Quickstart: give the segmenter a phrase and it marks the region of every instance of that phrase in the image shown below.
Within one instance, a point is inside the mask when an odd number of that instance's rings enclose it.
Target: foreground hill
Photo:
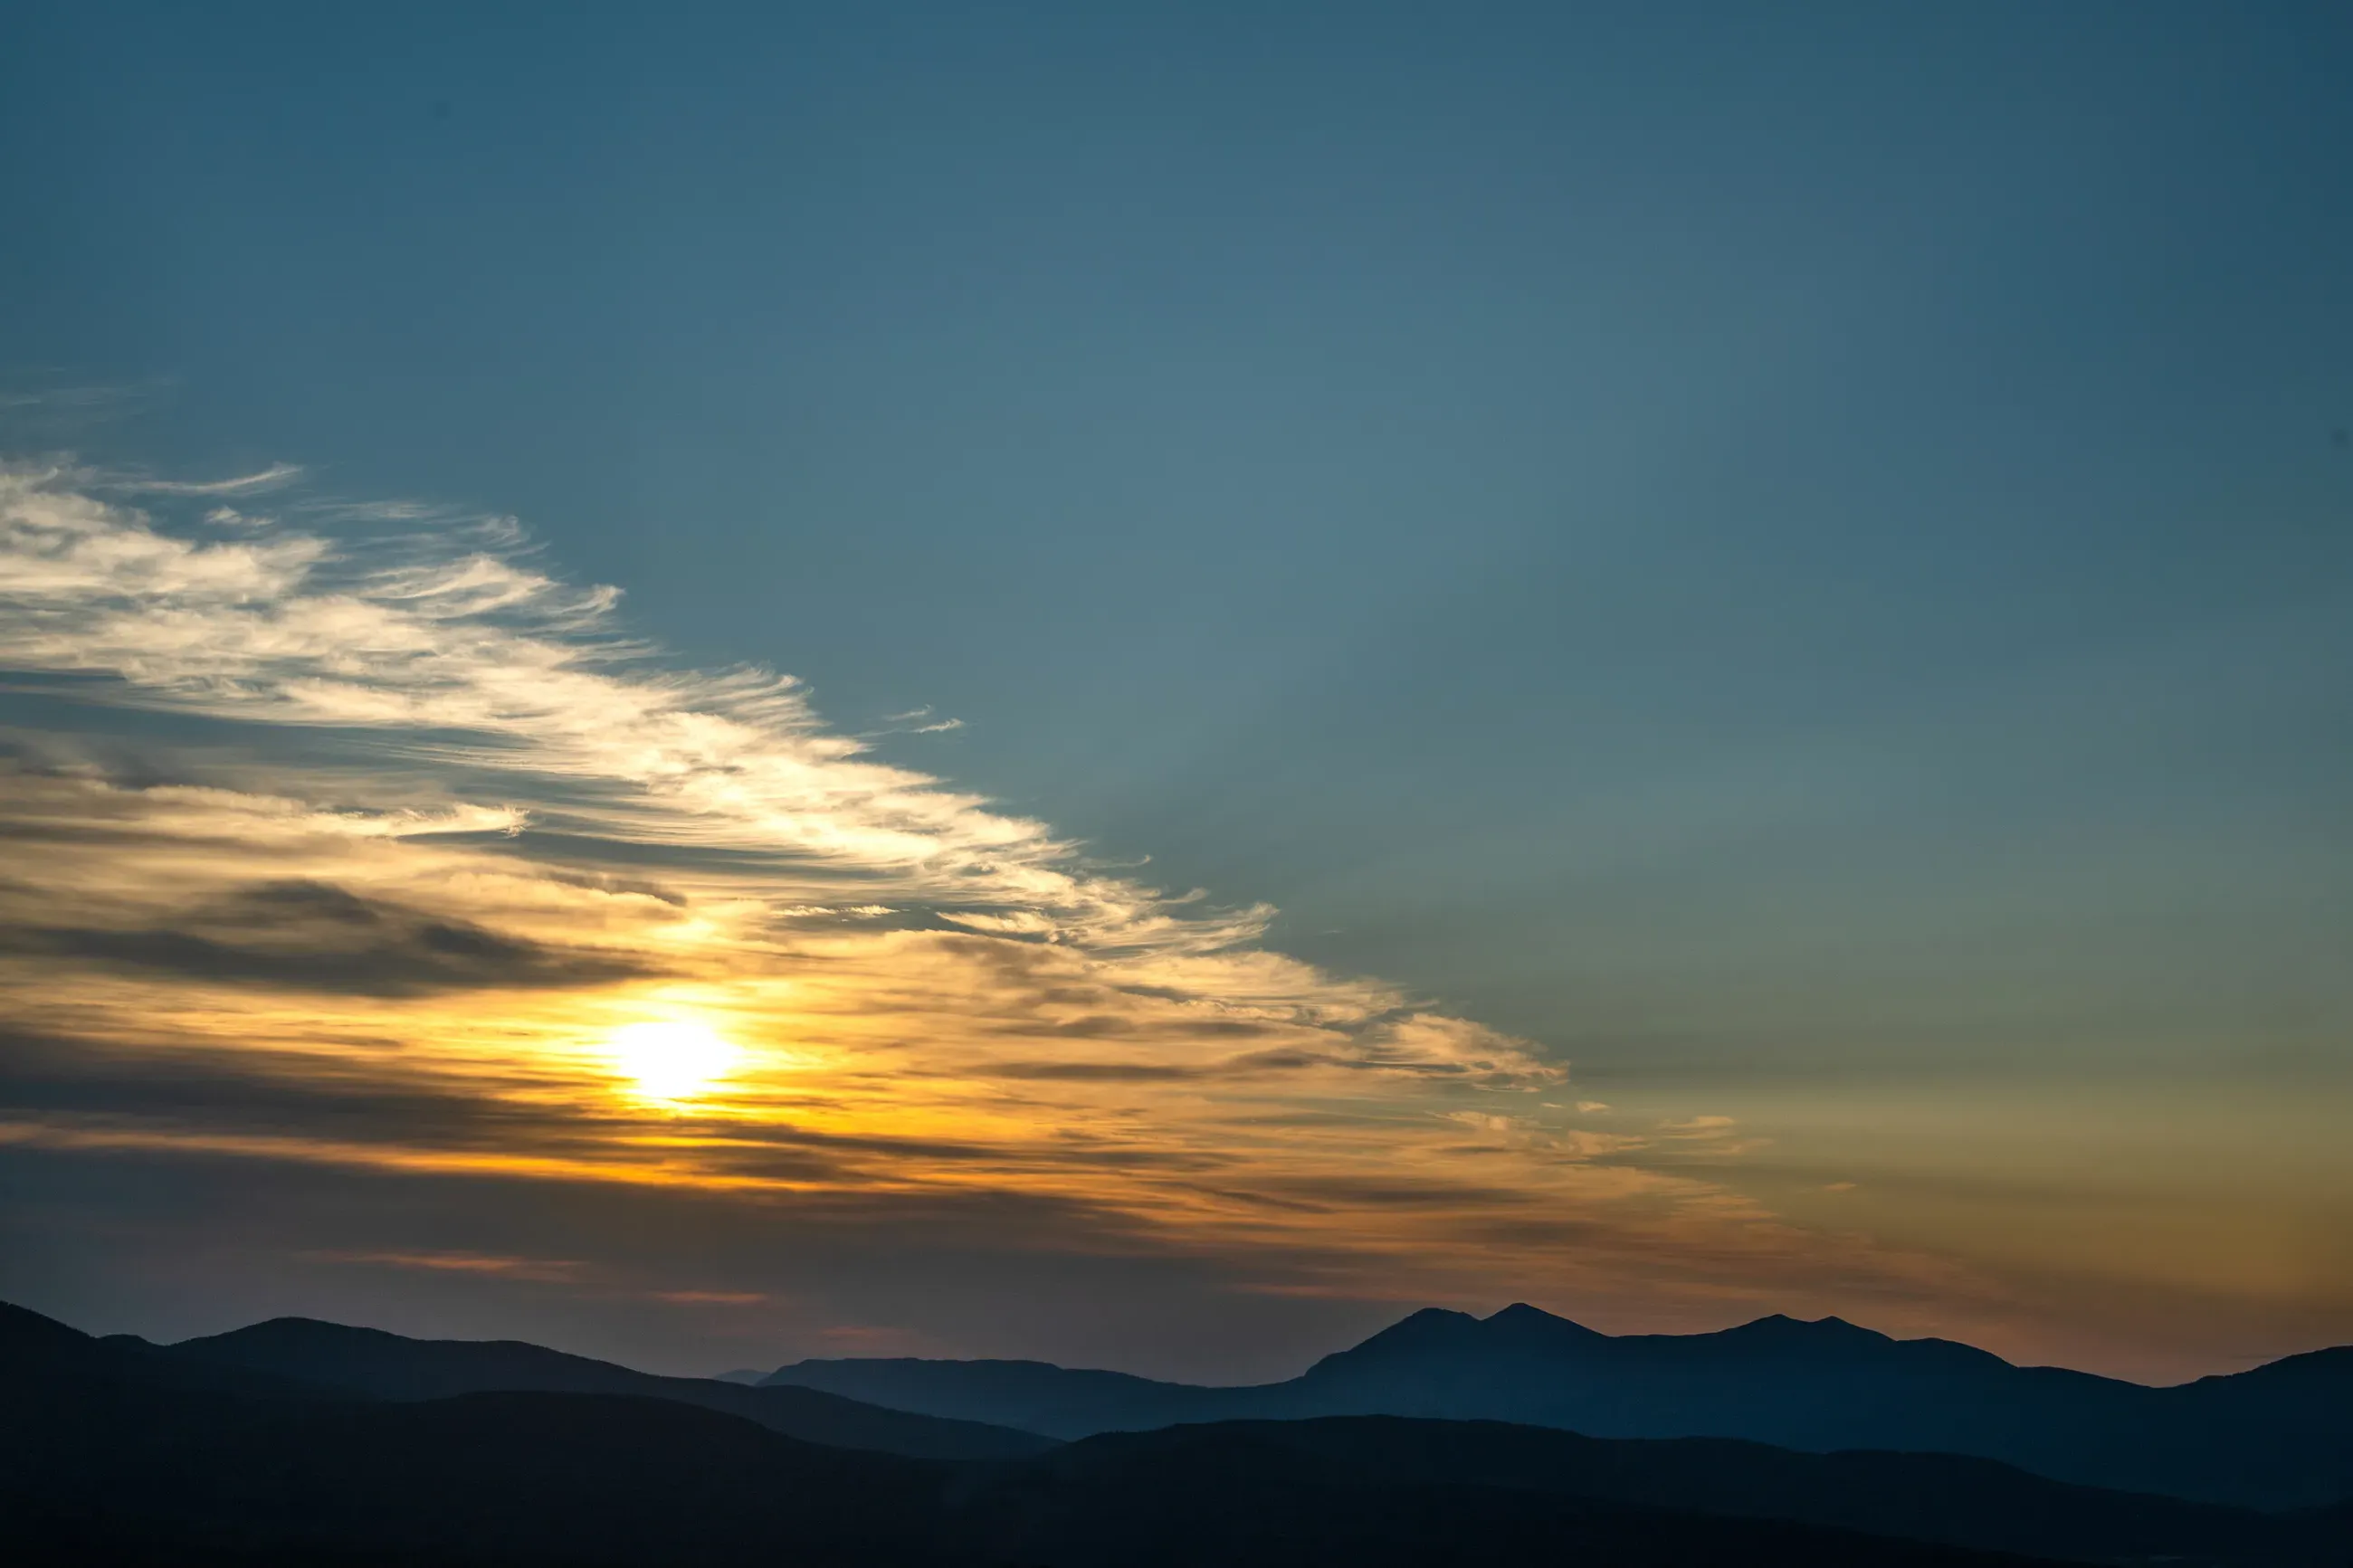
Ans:
[[[190,1375],[205,1364],[135,1344],[92,1341],[26,1312],[0,1311],[0,1500],[13,1563],[190,1567],[226,1563],[471,1564],[804,1564],[815,1568],[965,1568],[1019,1563],[1043,1568],[1198,1568],[1339,1561],[1377,1568],[1591,1561],[1638,1568],[1726,1568],[1787,1561],[1836,1568],[2018,1568],[2032,1561],[1788,1522],[1674,1512],[1472,1481],[1402,1479],[1306,1449],[1209,1436],[1172,1452],[1064,1449],[1038,1459],[958,1463],[810,1445],[719,1412],[666,1400],[584,1394],[488,1394],[406,1403],[322,1395],[283,1385]]]
[[[1030,1466],[1095,1485],[1107,1478],[1239,1459],[1269,1470],[1314,1466],[1377,1484],[1479,1485],[1721,1516],[1784,1520],[1986,1550],[2096,1563],[2303,1563],[2339,1568],[2353,1561],[2353,1517],[2283,1516],[2160,1497],[2066,1485],[1990,1461],[1954,1456],[1862,1451],[1815,1455],[1728,1439],[1599,1439],[1562,1431],[1504,1424],[1376,1416],[1187,1426],[1085,1438]]]
[[[327,1389],[398,1402],[493,1392],[600,1394],[663,1399],[742,1416],[774,1431],[816,1443],[939,1458],[1003,1458],[1035,1453],[1053,1446],[1050,1439],[1005,1426],[907,1412],[798,1386],[751,1386],[723,1380],[663,1377],[520,1342],[427,1341],[301,1318],[280,1318],[225,1333],[158,1348],[158,1354],[174,1361],[272,1375]]]
[[[2062,1485],[1980,1459],[1893,1453],[1807,1454],[1723,1440],[1608,1440],[1532,1427],[1374,1416],[1201,1426],[1094,1437],[1029,1457],[960,1462],[811,1445],[723,1412],[673,1400],[585,1393],[495,1393],[419,1400],[416,1381],[396,1381],[390,1400],[225,1357],[87,1336],[29,1312],[0,1307],[0,1503],[14,1561],[135,1563],[733,1563],[1094,1565],[1346,1562],[1366,1564],[1559,1562],[1575,1555],[1623,1565],[1794,1562],[1977,1568],[2047,1560],[2221,1568],[2339,1568],[2353,1558],[2353,1512],[2291,1518]]]
[[[767,1384],[814,1387],[913,1412],[994,1421],[1067,1438],[1194,1422],[1373,1414],[1516,1423],[1620,1437],[1730,1436],[1814,1452],[1863,1448],[1978,1455],[2073,1483],[2260,1508],[2316,1508],[2353,1499],[2353,1346],[2295,1356],[2242,1373],[2159,1389],[2057,1368],[2021,1368],[1972,1347],[1938,1340],[1899,1341],[1831,1318],[1810,1323],[1776,1316],[1709,1335],[1609,1336],[1524,1305],[1488,1317],[1426,1310],[1283,1384],[1217,1389],[1015,1362],[810,1361],[778,1369]]]

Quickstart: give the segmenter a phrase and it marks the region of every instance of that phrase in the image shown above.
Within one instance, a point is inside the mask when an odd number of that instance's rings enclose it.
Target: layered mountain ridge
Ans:
[[[2059,1480],[2254,1508],[2319,1508],[2353,1496],[2353,1346],[2314,1352],[2241,1373],[2160,1389],[2062,1368],[2017,1366],[1978,1348],[1936,1338],[1901,1341],[1835,1318],[1809,1321],[1776,1315],[1709,1334],[1611,1336],[1521,1303],[1487,1317],[1428,1308],[1283,1383],[1236,1387],[1189,1385],[1033,1363],[894,1360],[806,1361],[778,1369],[765,1383],[818,1388],[909,1411],[1001,1423],[1066,1438],[1196,1422],[1374,1415],[1516,1423],[1610,1437],[1733,1437],[1818,1453],[1853,1448],[1960,1454],[2000,1460]]]
[[[1894,1452],[1807,1453],[1734,1440],[1605,1438],[1525,1426],[1382,1415],[1217,1422],[1056,1441],[900,1413],[886,1434],[1028,1450],[956,1458],[805,1440],[777,1428],[776,1410],[842,1421],[841,1402],[801,1389],[657,1377],[516,1342],[424,1341],[304,1320],[283,1320],[167,1347],[121,1335],[100,1341],[24,1310],[0,1306],[0,1500],[15,1562],[208,1568],[266,1563],[602,1565],[790,1562],[928,1568],[1192,1568],[1345,1560],[1368,1568],[1597,1560],[1629,1568],[1741,1568],[1787,1560],[1826,1568],[2012,1568],[2038,1562],[2170,1564],[2175,1568],[2340,1568],[2353,1554],[2353,1506],[2283,1515],[2070,1485],[1979,1458]],[[1421,1316],[1346,1354],[1339,1368],[1417,1365],[1437,1346],[1484,1343],[1453,1316]],[[1567,1344],[1577,1334],[1521,1315],[1499,1330]],[[731,1394],[765,1398],[739,1414],[717,1406]],[[1100,1373],[1081,1386],[1154,1385]]]
[[[727,1380],[664,1377],[521,1342],[417,1341],[378,1330],[288,1316],[162,1348],[171,1359],[265,1374],[327,1390],[390,1401],[423,1401],[488,1392],[606,1394],[662,1399],[738,1415],[771,1430],[812,1442],[926,1458],[965,1459],[1015,1458],[1053,1446],[1043,1436],[997,1425],[902,1411],[818,1390],[791,1385],[751,1386]]]

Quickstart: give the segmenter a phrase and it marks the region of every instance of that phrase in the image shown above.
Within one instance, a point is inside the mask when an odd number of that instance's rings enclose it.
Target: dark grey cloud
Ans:
[[[993,1064],[988,1070],[992,1077],[1048,1081],[1152,1082],[1187,1079],[1211,1076],[1206,1069],[1180,1066],[1105,1062],[1013,1062]]]
[[[467,989],[582,986],[645,976],[657,972],[638,958],[554,947],[316,880],[257,882],[185,911],[171,921],[135,927],[20,923],[0,927],[0,951],[90,961],[206,980],[392,998]]]
[[[1327,1066],[1349,1067],[1358,1065],[1345,1059],[1287,1047],[1235,1055],[1215,1063],[1196,1065],[1106,1061],[1053,1061],[1018,1060],[991,1064],[987,1069],[989,1077],[1045,1081],[1140,1082],[1233,1079]],[[1243,1021],[1231,1026],[1150,1024],[1127,1033],[1151,1038],[1164,1036],[1173,1038],[1271,1034],[1273,1026]],[[1008,1025],[998,1032],[1069,1037],[1071,1029],[1019,1030]]]
[[[1536,1195],[1516,1189],[1433,1180],[1341,1176],[1274,1178],[1265,1184],[1271,1193],[1310,1200],[1321,1200],[1353,1207],[1418,1208],[1431,1209],[1461,1206],[1467,1209],[1491,1205],[1519,1207],[1536,1201]]]
[[[502,1149],[563,1130],[544,1110],[457,1087],[440,1088],[396,1071],[397,1043],[385,1042],[381,1073],[349,1061],[332,1072],[271,1071],[264,1058],[204,1048],[84,1039],[0,1027],[0,1112],[55,1126],[135,1128],[164,1133],[187,1132],[378,1142],[396,1147]]]

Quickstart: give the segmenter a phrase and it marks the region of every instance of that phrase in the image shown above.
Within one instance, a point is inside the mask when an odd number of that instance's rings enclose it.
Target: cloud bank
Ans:
[[[1056,1246],[1215,1255],[1248,1289],[1441,1299],[1516,1294],[1776,1293],[1837,1284],[1901,1298],[1953,1288],[1948,1270],[1791,1227],[1688,1168],[1693,1152],[1746,1148],[1719,1117],[1641,1133],[1579,1125],[1602,1105],[1538,1100],[1567,1076],[1541,1049],[1368,978],[1327,973],[1265,945],[1272,910],[1164,890],[1096,864],[1082,846],[830,729],[794,679],[765,669],[681,670],[621,626],[614,590],[564,584],[510,520],[307,497],[287,467],[228,481],[166,482],[21,465],[0,469],[0,657],[14,715],[0,778],[0,956],[22,1040],[0,1143],[67,1158],[164,1154],[500,1182],[657,1188],[721,1201],[849,1205],[873,1223],[944,1202],[1035,1205],[1065,1215]],[[640,1057],[663,1034],[729,1042],[728,1065],[683,1095]],[[311,1258],[476,1258],[462,1247],[313,1247]],[[767,1283],[702,1279],[665,1300],[765,1301]],[[513,1273],[468,1263],[417,1266],[453,1276]],[[1654,1143],[1683,1168],[1643,1168]]]

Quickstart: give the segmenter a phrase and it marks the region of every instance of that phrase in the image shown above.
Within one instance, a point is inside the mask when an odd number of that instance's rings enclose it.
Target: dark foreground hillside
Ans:
[[[589,1395],[489,1394],[402,1406],[337,1406],[246,1421],[211,1438],[104,1446],[96,1470],[61,1476],[54,1467],[7,1499],[16,1563],[154,1564],[307,1562],[378,1564],[842,1564],[1177,1568],[1332,1562],[1373,1565],[1613,1563],[1635,1568],[1801,1563],[1833,1568],[1986,1568],[2032,1562],[1783,1522],[1675,1514],[1476,1485],[1376,1484],[1299,1457],[1208,1447],[1135,1469],[1079,1477],[1015,1466],[1003,1474],[960,1475],[944,1464],[801,1445],[736,1418],[675,1405]]]
[[[1817,1455],[1728,1439],[1598,1439],[1563,1431],[1487,1422],[1450,1422],[1377,1416],[1188,1426],[1085,1439],[1032,1465],[1075,1483],[1229,1460],[1240,1454],[1262,1469],[1316,1468],[1362,1482],[1474,1485],[1605,1500],[1612,1503],[1725,1516],[1778,1519],[1983,1550],[2098,1563],[2298,1564],[2332,1568],[2353,1563],[2353,1517],[2316,1512],[2276,1515],[2157,1496],[2072,1486],[1973,1457],[1864,1451]]]

